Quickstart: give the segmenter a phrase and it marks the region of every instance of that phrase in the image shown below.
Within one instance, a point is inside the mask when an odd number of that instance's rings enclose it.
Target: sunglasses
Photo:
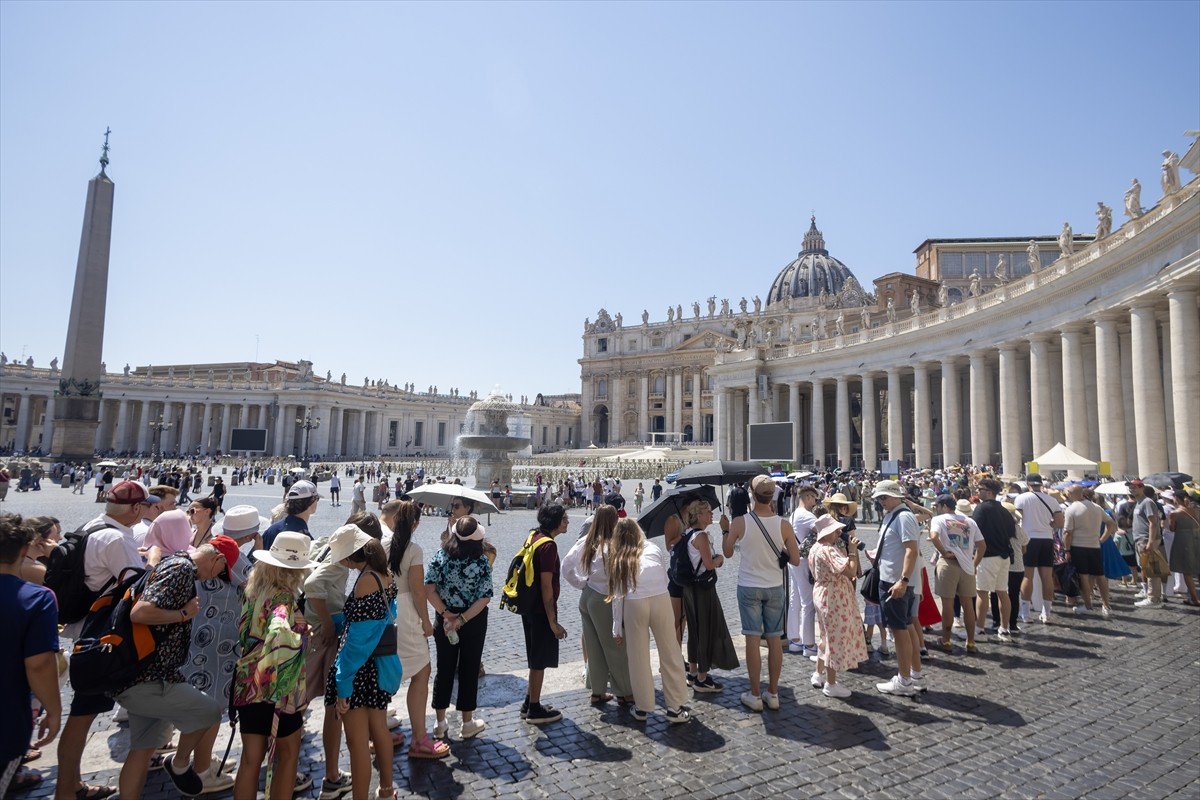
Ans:
[[[191,515],[195,513],[197,509],[190,508],[186,510],[186,514]]]
[[[464,505],[458,502],[454,502],[450,505],[452,509],[460,509],[464,508]]]

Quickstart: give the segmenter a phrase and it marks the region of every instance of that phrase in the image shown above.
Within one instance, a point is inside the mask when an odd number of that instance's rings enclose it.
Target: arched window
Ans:
[[[654,394],[665,394],[665,375],[660,374],[655,377],[654,386]]]
[[[607,397],[607,381],[604,379],[600,379],[597,383],[597,398],[603,398]]]

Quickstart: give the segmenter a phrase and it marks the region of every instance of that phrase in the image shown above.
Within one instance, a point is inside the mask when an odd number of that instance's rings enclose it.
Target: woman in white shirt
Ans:
[[[625,643],[634,700],[631,712],[635,719],[645,720],[654,704],[654,687],[650,658],[650,634],[652,630],[658,651],[667,719],[670,723],[681,723],[690,720],[690,712],[684,704],[688,696],[680,646],[676,638],[671,599],[667,592],[667,559],[662,549],[653,543],[647,542],[641,529],[633,518],[618,521],[606,561],[613,620],[612,633],[615,643]]]
[[[616,642],[611,633],[613,623],[611,606],[606,600],[610,591],[605,559],[618,522],[617,508],[603,504],[597,509],[586,535],[575,542],[561,562],[561,576],[580,591],[579,609],[581,616],[585,651],[587,658],[587,684],[592,691],[591,702],[595,705],[606,703],[616,695],[623,706],[633,704],[628,661],[624,645]],[[611,684],[613,695],[607,691]]]

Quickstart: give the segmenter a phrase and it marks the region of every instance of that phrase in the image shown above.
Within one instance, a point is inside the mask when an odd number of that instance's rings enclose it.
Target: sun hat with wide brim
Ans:
[[[858,507],[858,503],[849,499],[843,493],[838,492],[826,500],[825,506],[840,505],[848,506],[848,509],[845,515],[853,517],[857,514]]]
[[[893,497],[900,499],[904,499],[906,495],[903,489],[898,481],[890,480],[882,480],[875,485],[872,496],[876,498],[883,496]]]
[[[256,561],[269,564],[286,569],[306,569],[314,564],[307,556],[311,542],[310,538],[302,533],[289,531],[283,531],[278,534],[269,550],[255,550],[252,554]]]
[[[842,530],[846,526],[830,515],[826,514],[818,518],[814,524],[813,529],[817,540],[819,541],[832,535]]]
[[[373,538],[357,526],[352,524],[340,526],[332,535],[329,541],[330,550],[328,559],[329,563],[336,563],[347,558],[362,549]]]

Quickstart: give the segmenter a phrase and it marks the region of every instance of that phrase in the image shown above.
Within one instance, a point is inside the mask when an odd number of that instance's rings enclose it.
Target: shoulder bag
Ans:
[[[387,623],[381,633],[380,639],[369,657],[373,658],[397,654],[397,630],[389,599],[378,575],[372,572],[371,576],[375,579],[384,598],[385,609],[388,617]]]
[[[882,552],[884,540],[893,522],[905,511],[901,510],[893,514],[885,526],[878,543],[875,558],[871,561],[871,566],[864,574],[861,581],[859,593],[865,599],[874,603],[880,603],[880,575],[878,567]]]

